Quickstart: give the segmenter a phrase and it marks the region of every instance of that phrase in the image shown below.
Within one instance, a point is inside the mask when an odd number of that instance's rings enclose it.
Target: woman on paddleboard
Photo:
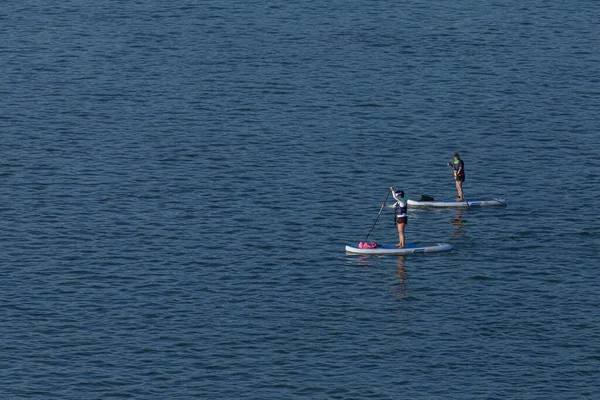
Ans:
[[[464,163],[461,159],[459,153],[455,152],[454,157],[453,163],[446,163],[449,167],[453,168],[454,172],[455,183],[458,194],[457,201],[462,201],[464,200],[462,187],[465,179]]]
[[[396,201],[395,206],[395,216],[394,220],[398,230],[399,240],[399,244],[395,247],[402,248],[405,246],[405,227],[407,223],[407,203],[404,197],[404,193],[402,190],[394,191],[394,187],[390,187],[393,196]]]

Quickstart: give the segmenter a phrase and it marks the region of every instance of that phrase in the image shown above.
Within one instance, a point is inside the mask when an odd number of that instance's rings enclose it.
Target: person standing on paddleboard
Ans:
[[[395,247],[402,248],[405,246],[405,227],[407,223],[407,203],[404,197],[404,193],[402,190],[394,191],[394,187],[390,187],[393,196],[396,201],[395,206],[395,215],[394,220],[398,230],[399,240],[399,244]]]
[[[461,159],[459,153],[455,152],[454,157],[453,163],[447,163],[447,165],[453,169],[456,187],[458,194],[457,201],[464,201],[463,190],[462,188],[465,178],[464,162]]]

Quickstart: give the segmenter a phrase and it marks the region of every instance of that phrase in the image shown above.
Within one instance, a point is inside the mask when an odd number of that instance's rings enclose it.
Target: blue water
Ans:
[[[598,212],[600,127],[600,6],[595,2],[439,1],[191,1],[65,1],[55,4],[28,0],[4,2],[0,16],[0,219],[0,397],[4,399],[468,399],[600,399],[600,218]],[[455,247],[449,253],[406,256],[365,257],[345,255],[344,244],[365,240],[391,185],[404,189],[409,199],[424,193],[442,199],[457,195],[447,163],[456,150],[463,156],[467,173],[465,196],[489,195],[509,199],[508,207],[459,210],[410,210],[407,234],[409,243],[448,242]],[[391,210],[384,210],[368,240],[392,243],[397,239]]]

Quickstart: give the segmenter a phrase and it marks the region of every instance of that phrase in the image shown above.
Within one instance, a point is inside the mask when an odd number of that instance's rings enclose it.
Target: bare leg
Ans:
[[[402,248],[405,246],[405,236],[404,232],[405,228],[405,224],[403,223],[398,223],[397,225],[399,237],[399,244],[395,247]]]
[[[462,188],[463,182],[458,180],[454,183],[456,183],[456,187],[458,195],[457,201],[462,201],[464,200],[463,196],[463,192]]]

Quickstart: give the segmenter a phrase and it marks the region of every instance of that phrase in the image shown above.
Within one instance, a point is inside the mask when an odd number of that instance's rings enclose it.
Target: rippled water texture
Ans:
[[[295,1],[282,3],[229,1],[65,1],[58,4],[28,0],[4,2],[0,16],[0,155],[0,397],[8,399],[399,399],[579,399],[600,397],[599,186],[600,28],[597,3],[580,1],[562,4],[480,1],[452,2]],[[441,199],[456,195],[448,163],[456,150],[462,154],[468,175],[464,187],[467,197],[487,195],[509,199],[508,207],[456,210],[410,210],[406,239],[412,243],[447,242],[454,246],[449,253],[392,257],[346,256],[344,245],[365,239],[392,184],[412,198],[425,194]],[[393,243],[397,238],[391,210],[385,208],[368,240]]]

